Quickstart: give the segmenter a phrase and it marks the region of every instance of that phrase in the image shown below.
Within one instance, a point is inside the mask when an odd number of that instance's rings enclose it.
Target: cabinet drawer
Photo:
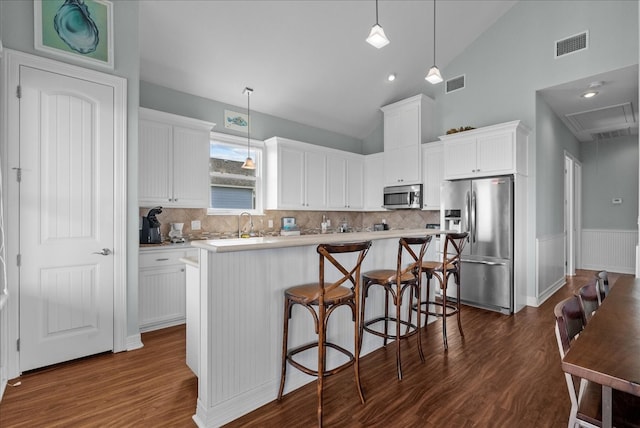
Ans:
[[[180,264],[184,264],[179,259],[183,257],[197,257],[199,251],[195,249],[185,249],[175,250],[165,250],[147,251],[139,253],[139,268],[152,268]]]

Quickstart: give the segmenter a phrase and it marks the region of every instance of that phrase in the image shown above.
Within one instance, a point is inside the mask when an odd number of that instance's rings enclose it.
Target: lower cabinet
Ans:
[[[144,249],[140,251],[139,260],[139,272],[138,307],[139,326],[141,333],[185,323],[186,313],[186,287],[185,264],[179,260],[183,257],[197,257],[197,250],[183,247],[177,249],[169,247],[160,249]]]

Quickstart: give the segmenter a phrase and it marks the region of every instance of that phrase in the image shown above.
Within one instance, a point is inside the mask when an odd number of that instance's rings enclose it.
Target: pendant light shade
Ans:
[[[254,90],[248,87],[245,87],[242,93],[247,95],[247,157],[241,168],[246,169],[255,169],[256,167],[254,162],[250,155],[250,126],[251,122],[250,117],[250,96],[253,91]]]
[[[366,40],[370,44],[375,47],[379,49],[389,44],[389,40],[386,36],[383,29],[379,24],[378,19],[378,0],[376,0],[376,24],[372,27],[369,35]]]
[[[438,68],[435,64],[436,64],[436,4],[435,0],[433,2],[433,30],[434,34],[433,41],[433,66],[429,70],[425,79],[432,84],[435,84],[443,82],[442,76]]]

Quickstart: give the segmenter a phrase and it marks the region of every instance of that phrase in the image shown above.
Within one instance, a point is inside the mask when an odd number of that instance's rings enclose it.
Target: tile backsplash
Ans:
[[[332,228],[338,227],[342,221],[346,220],[350,228],[357,230],[363,230],[372,229],[374,223],[382,223],[384,219],[391,229],[407,229],[424,228],[427,223],[439,223],[439,211],[404,210],[373,212],[304,211],[290,211],[266,210],[264,215],[253,216],[254,231],[264,235],[280,233],[281,217],[296,217],[296,223],[302,231],[320,229],[323,215],[330,220]],[[235,215],[207,215],[207,209],[163,208],[162,213],[156,216],[161,224],[161,233],[163,237],[167,237],[170,229],[170,223],[184,223],[183,234],[187,239],[212,239],[222,236],[237,236],[239,216]],[[192,230],[191,221],[201,221],[201,230]],[[245,217],[241,219],[243,230],[247,230],[248,219]],[[146,216],[150,208],[139,209],[140,216]],[[273,227],[269,228],[269,220],[272,220]]]

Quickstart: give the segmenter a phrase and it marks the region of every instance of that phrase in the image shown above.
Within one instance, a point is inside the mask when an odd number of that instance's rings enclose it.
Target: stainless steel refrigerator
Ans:
[[[513,296],[514,292],[513,275],[514,229],[514,187],[512,175],[468,180],[444,181],[441,188],[441,212],[444,228],[469,232],[469,237],[461,259],[461,302],[467,304],[508,314],[513,313]],[[446,294],[455,297],[455,287],[448,286]]]

